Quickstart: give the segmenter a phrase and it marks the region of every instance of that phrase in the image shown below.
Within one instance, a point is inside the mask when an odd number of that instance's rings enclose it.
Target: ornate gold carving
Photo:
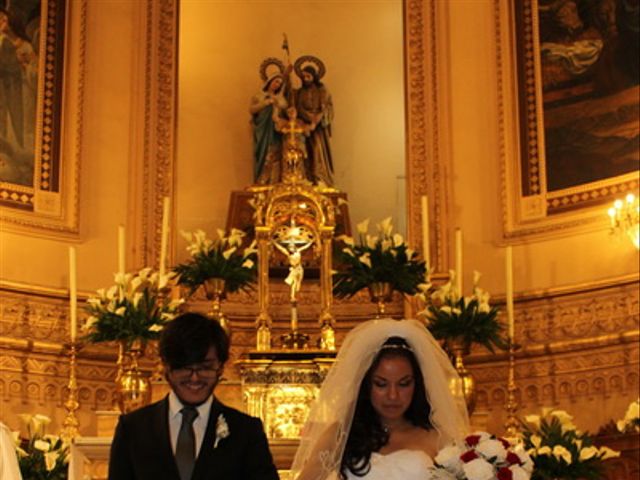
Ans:
[[[247,411],[263,420],[267,436],[272,439],[297,438],[304,423],[321,384],[333,360],[333,354],[317,351],[278,352],[273,351],[261,353],[250,352],[236,363],[240,370],[244,403]]]
[[[537,412],[543,407],[553,407],[566,409],[576,416],[576,422],[581,428],[593,431],[610,420],[622,416],[628,404],[637,394],[640,357],[640,334],[638,277],[624,280],[617,284],[597,285],[572,291],[565,289],[543,295],[531,294],[518,301],[516,321],[516,338],[520,339],[524,347],[516,353],[515,381],[517,388],[515,395],[520,415]],[[476,349],[467,363],[477,382],[478,403],[477,411],[481,413],[492,412],[487,427],[491,431],[499,431],[506,418],[503,408],[507,395],[508,364],[505,354],[500,359]]]

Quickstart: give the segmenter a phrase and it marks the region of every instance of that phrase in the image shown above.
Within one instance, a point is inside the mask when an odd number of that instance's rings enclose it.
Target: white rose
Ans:
[[[467,463],[463,464],[463,470],[465,475],[468,480],[493,480],[496,475],[495,470],[492,464],[481,458],[477,458]]]
[[[524,469],[521,466],[517,465],[513,465],[508,468],[511,470],[512,474],[512,480],[529,480],[530,478],[530,474]]]
[[[441,449],[436,456],[434,460],[437,464],[441,465],[448,470],[455,473],[456,475],[462,473],[462,463],[459,456],[463,453],[459,446],[452,444]]]
[[[507,452],[503,445],[500,441],[492,439],[486,440],[481,440],[476,447],[476,451],[483,455],[487,459],[495,457],[498,462],[502,462],[506,460]]]

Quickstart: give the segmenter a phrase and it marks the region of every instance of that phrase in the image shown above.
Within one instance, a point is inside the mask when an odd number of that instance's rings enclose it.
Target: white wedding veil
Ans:
[[[440,445],[459,439],[468,433],[470,423],[461,390],[452,395],[452,391],[461,386],[458,375],[446,354],[424,325],[416,320],[377,319],[362,323],[349,332],[343,342],[335,362],[324,381],[301,434],[301,440],[291,468],[292,478],[299,480],[323,480],[337,477],[350,428],[361,381],[386,340],[391,337],[402,337],[413,351],[422,372],[428,402],[431,408],[430,422],[440,435]]]

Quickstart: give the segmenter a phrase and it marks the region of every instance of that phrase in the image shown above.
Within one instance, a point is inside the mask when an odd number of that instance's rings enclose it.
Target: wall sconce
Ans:
[[[624,201],[619,199],[615,200],[614,205],[608,211],[611,222],[611,227],[612,233],[625,234],[630,238],[636,249],[640,249],[640,208],[639,199],[634,195],[629,192]]]

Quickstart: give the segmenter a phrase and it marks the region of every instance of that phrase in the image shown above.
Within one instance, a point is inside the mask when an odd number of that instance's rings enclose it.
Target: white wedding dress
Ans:
[[[426,480],[429,467],[433,466],[433,461],[425,452],[418,450],[399,450],[385,455],[374,452],[371,458],[371,469],[365,476],[361,477],[356,476],[348,471],[347,480]]]

